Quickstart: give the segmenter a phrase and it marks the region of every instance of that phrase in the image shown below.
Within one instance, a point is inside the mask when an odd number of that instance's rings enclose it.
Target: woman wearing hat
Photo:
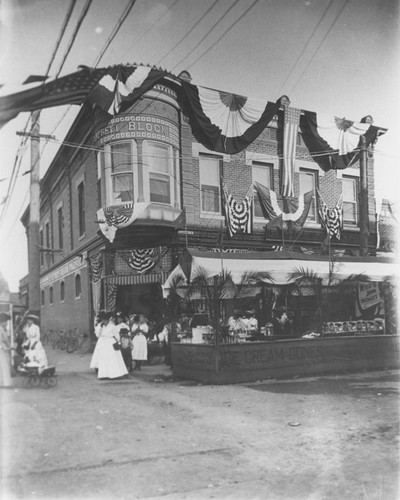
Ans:
[[[1,311],[0,316],[0,387],[11,387],[11,364],[10,353],[12,349],[9,337],[7,333],[7,323],[10,319],[10,315]]]
[[[104,312],[101,316],[101,324],[100,328],[96,329],[96,334],[98,338],[94,352],[91,360],[90,367],[96,369],[99,379],[106,378],[112,379],[121,377],[128,374],[122,355],[120,350],[114,350],[114,344],[119,338],[119,333],[117,327],[111,320],[112,312]]]

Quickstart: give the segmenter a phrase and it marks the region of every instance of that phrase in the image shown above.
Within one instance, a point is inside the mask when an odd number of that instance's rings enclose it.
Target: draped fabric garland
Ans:
[[[300,127],[303,139],[312,157],[324,171],[335,169],[344,169],[352,165],[359,159],[359,155],[361,143],[361,136],[365,136],[366,145],[367,147],[375,142],[379,136],[385,133],[386,129],[379,128],[374,126],[369,123],[357,122],[341,118],[319,114],[318,115],[314,112],[304,111],[300,118]]]
[[[313,197],[313,192],[311,191],[304,194],[298,198],[281,196],[272,190],[256,182],[255,187],[259,197],[262,209],[266,218],[270,221],[267,225],[268,228],[276,227],[280,229],[287,229],[296,232],[301,230],[307,218]]]
[[[223,190],[223,195],[225,212],[226,222],[229,232],[231,238],[235,234],[240,230],[244,233],[250,234],[252,227],[252,212],[251,208],[252,204],[252,185],[250,188],[246,196],[240,204],[233,198],[232,194],[228,192],[225,184],[222,180]]]
[[[326,231],[328,236],[335,237],[340,240],[341,235],[341,231],[343,223],[343,197],[341,194],[334,208],[328,208],[320,193],[318,189],[317,190],[318,197],[319,203],[319,214],[321,218],[322,225],[323,225]]]
[[[178,95],[178,100],[183,112],[188,118],[193,134],[198,141],[210,150],[230,154],[238,153],[244,149],[260,135],[278,111],[280,106],[280,99],[275,103],[260,101],[243,96],[203,87],[198,87],[182,80],[181,82],[182,88]]]
[[[133,222],[142,214],[147,207],[149,203],[140,203],[128,202],[121,205],[110,206],[97,210],[97,217],[100,229],[104,235],[111,242],[115,241],[114,240],[117,229],[129,226]]]
[[[153,268],[165,254],[169,250],[165,247],[158,247],[154,248],[133,249],[128,252],[121,252],[122,257],[130,267],[136,271],[141,274],[147,272]]]

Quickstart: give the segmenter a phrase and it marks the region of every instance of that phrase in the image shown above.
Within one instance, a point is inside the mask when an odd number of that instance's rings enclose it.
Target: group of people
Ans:
[[[248,338],[255,339],[260,338],[260,332],[255,310],[254,309],[246,311],[234,310],[233,314],[229,317],[227,327],[229,335],[234,335],[240,333],[246,334]],[[278,306],[273,309],[271,321],[267,323],[266,328],[267,332],[266,335],[277,336],[289,336],[293,334],[292,330],[293,322],[290,318],[286,307],[282,306]]]
[[[31,367],[37,368],[40,373],[48,367],[48,363],[46,354],[40,339],[39,317],[33,314],[26,315],[23,322],[22,334],[16,348],[13,347],[13,344],[7,331],[7,325],[11,318],[8,313],[0,312],[0,360],[1,364],[0,375],[0,387],[11,387],[12,364],[11,353],[14,349],[18,352],[15,358],[20,360],[17,364],[17,371],[22,373],[27,371]]]
[[[147,336],[149,329],[145,316],[143,314],[135,315],[128,319],[121,312],[114,314],[108,311],[100,311],[97,317],[95,332],[98,339],[91,360],[90,367],[95,369],[99,379],[106,378],[114,379],[127,376],[134,370],[141,370],[142,362],[147,360],[148,355],[147,344]]]

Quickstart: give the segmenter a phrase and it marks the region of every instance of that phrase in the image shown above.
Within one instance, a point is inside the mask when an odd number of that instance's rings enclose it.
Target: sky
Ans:
[[[356,120],[371,114],[375,125],[389,129],[379,140],[375,149],[375,186],[378,204],[383,197],[398,201],[399,161],[397,143],[400,137],[399,122],[400,55],[399,0],[138,0],[99,63],[99,67],[123,63],[140,63],[160,66],[177,75],[183,70],[188,70],[193,78],[192,83],[259,99],[274,101],[283,94],[287,95],[294,107]],[[21,84],[29,75],[45,75],[70,5],[68,0],[0,0],[0,84],[10,86]],[[11,197],[6,201],[7,209],[0,220],[0,271],[8,281],[11,291],[18,291],[18,281],[28,273],[26,233],[20,218],[28,204],[29,175],[22,175],[30,169],[29,142],[20,152],[22,159]],[[79,65],[93,66],[128,4],[130,0],[93,0],[62,68],[60,76],[76,71]],[[55,135],[55,140],[42,140],[40,168],[43,177],[78,111],[78,106],[63,106],[42,111],[40,120],[41,134]],[[9,189],[11,176],[21,139],[15,132],[24,130],[30,114],[22,113],[0,130],[0,204],[0,215],[5,206],[4,199]],[[77,0],[70,20],[50,69],[50,76],[55,76],[59,70],[79,18],[87,0]]]

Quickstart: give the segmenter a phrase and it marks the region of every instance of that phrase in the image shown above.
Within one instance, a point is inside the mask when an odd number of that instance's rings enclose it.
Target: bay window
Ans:
[[[131,201],[134,199],[133,185],[132,152],[132,147],[131,142],[123,142],[119,143],[111,144],[111,173],[112,197],[111,204],[119,204]]]

